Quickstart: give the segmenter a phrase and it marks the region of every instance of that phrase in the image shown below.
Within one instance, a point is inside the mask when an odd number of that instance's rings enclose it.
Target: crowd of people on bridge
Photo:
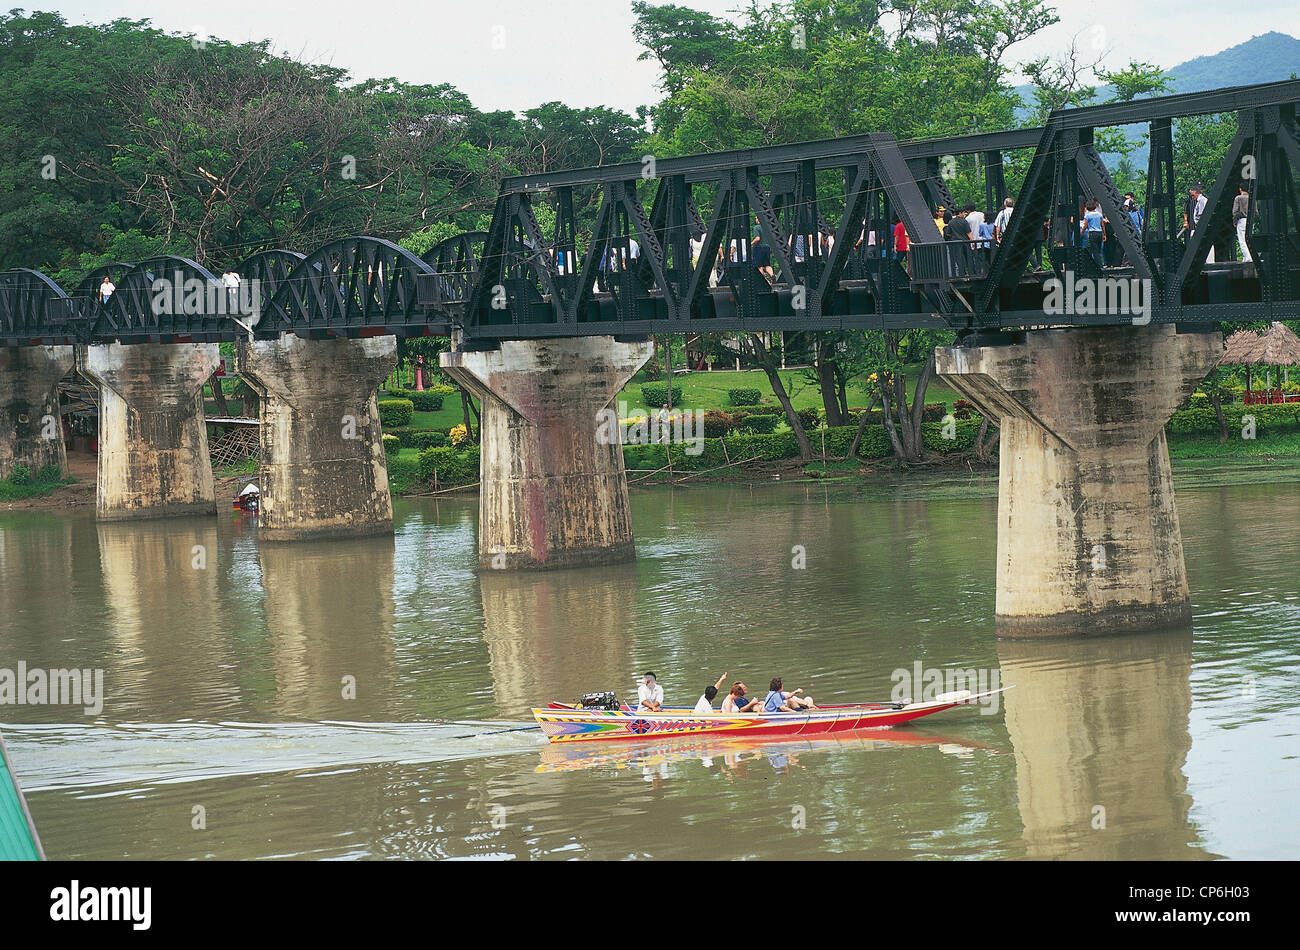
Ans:
[[[982,276],[995,249],[1007,238],[1016,209],[1016,200],[1007,196],[996,209],[982,210],[972,202],[953,209],[938,203],[933,210],[934,233],[913,235],[897,214],[890,225],[878,228],[874,222],[865,222],[851,249],[861,257],[896,261],[911,275],[913,271],[912,251],[915,245],[935,245],[942,250],[947,276]],[[1124,193],[1118,211],[1128,221],[1112,221],[1096,197],[1086,197],[1061,233],[1053,234],[1051,220],[1043,220],[1034,230],[1030,266],[1048,267],[1046,249],[1052,245],[1081,247],[1100,269],[1127,266],[1129,262],[1116,226],[1146,235],[1146,212],[1132,191]],[[748,235],[722,241],[713,251],[713,264],[706,279],[711,289],[751,271],[771,286],[779,280],[792,283],[791,276],[780,273],[780,264],[765,239],[757,216]],[[609,240],[598,258],[596,281],[600,290],[611,291],[617,284],[617,275],[637,269],[642,251],[636,239],[627,236]],[[831,226],[819,223],[817,231],[786,236],[783,257],[797,269],[815,256],[829,259],[837,241]],[[1207,199],[1200,184],[1191,186],[1182,208],[1183,229],[1176,237],[1190,241],[1201,226],[1207,211]],[[1247,183],[1243,181],[1233,202],[1231,214],[1241,261],[1253,260],[1245,235],[1251,206]],[[691,267],[697,271],[705,250],[706,233],[699,231],[690,236]],[[576,254],[552,251],[552,258],[560,275],[576,273]],[[1206,263],[1214,263],[1214,248],[1210,249]]]

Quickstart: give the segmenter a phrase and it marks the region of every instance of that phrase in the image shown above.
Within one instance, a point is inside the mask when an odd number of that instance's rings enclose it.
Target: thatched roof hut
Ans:
[[[1288,367],[1300,365],[1300,338],[1281,322],[1273,322],[1268,330],[1261,334],[1248,330],[1239,331],[1228,338],[1219,365],[1245,364],[1246,368],[1246,382],[1247,402],[1251,402],[1252,384],[1251,367],[1257,365]],[[1283,369],[1284,379],[1287,372]]]
[[[1237,364],[1281,366],[1300,366],[1300,338],[1281,322],[1273,322],[1270,328],[1262,335],[1250,330],[1241,330],[1227,339],[1220,365],[1233,365]]]

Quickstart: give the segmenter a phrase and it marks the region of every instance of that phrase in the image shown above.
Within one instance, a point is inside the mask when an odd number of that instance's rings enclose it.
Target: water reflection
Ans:
[[[634,690],[627,660],[633,654],[631,634],[639,587],[635,563],[600,569],[518,573],[483,571],[478,576],[483,615],[483,638],[487,646],[495,700],[504,717],[528,717],[530,708],[551,701],[576,701],[586,692],[611,689],[623,697]]]
[[[1192,634],[1188,632],[1051,642],[998,641],[997,650],[1003,681],[1016,686],[1005,694],[1006,725],[1015,751],[1017,785],[1028,858],[1068,857],[1095,860],[1134,859],[1181,859],[1213,857],[1200,846],[1198,831],[1189,819],[1191,804],[1184,768],[1191,743],[1189,731]]]
[[[266,630],[274,684],[276,713],[279,717],[340,720],[365,718],[368,711],[380,710],[398,675],[393,639],[394,615],[394,544],[391,536],[294,544],[262,544],[257,552],[265,594]]]

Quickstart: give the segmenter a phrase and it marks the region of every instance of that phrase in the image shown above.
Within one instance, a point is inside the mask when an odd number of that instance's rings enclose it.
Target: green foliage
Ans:
[[[665,372],[664,367],[657,356],[652,356],[644,365],[641,371],[642,378],[647,381],[657,381],[663,378]]]
[[[383,434],[381,439],[384,452],[386,456],[390,458],[399,453],[402,446],[400,441],[396,436],[389,434]]]
[[[0,267],[27,266],[44,270],[71,291],[85,272],[111,260],[139,261],[163,253],[184,253],[216,269],[268,247],[312,248],[348,234],[363,233],[398,239],[418,255],[451,234],[487,226],[502,175],[634,160],[644,153],[644,119],[604,107],[574,108],[550,101],[524,113],[482,113],[455,87],[377,79],[354,82],[342,68],[278,56],[267,41],[234,44],[213,38],[196,50],[190,37],[124,18],[105,24],[71,24],[57,13],[0,13]],[[424,338],[399,341],[399,357],[435,355],[441,343]],[[587,221],[597,209],[582,206],[578,217]]]
[[[7,480],[13,485],[18,486],[24,486],[32,484],[32,477],[30,468],[24,465],[15,465],[11,469]]]
[[[387,457],[387,465],[390,491],[396,494],[402,494],[423,485],[420,476],[420,467],[417,453],[405,449]]]
[[[900,140],[1012,126],[1015,100],[1004,82],[1011,64],[1003,63],[1007,48],[1056,20],[1055,14],[1037,0],[1007,0],[1001,3],[908,3],[906,16],[894,17],[886,5],[858,0],[777,0],[741,8],[736,23],[676,5],[634,4],[634,36],[659,67],[664,99],[652,109],[656,133],[650,151],[662,155],[765,145],[890,129]]]
[[[718,438],[728,434],[736,427],[736,420],[730,415],[720,410],[710,410],[704,412],[703,425],[705,438]]]
[[[739,423],[739,429],[747,432],[768,434],[774,431],[779,420],[776,416],[763,414],[747,414]]]
[[[387,389],[388,394],[394,398],[408,400],[412,402],[414,410],[424,412],[435,412],[442,409],[445,398],[445,393],[439,390],[450,390],[451,387],[432,387],[423,391],[402,389]]]
[[[63,481],[63,472],[59,465],[55,464],[49,464],[41,468],[35,477],[38,484],[57,484]]]
[[[1255,429],[1257,434],[1287,431],[1300,426],[1300,403],[1246,406],[1242,405],[1224,406],[1224,413],[1230,438],[1239,434],[1244,424],[1243,417],[1250,416],[1255,419]],[[1189,408],[1176,411],[1167,426],[1169,434],[1190,435],[1218,433],[1217,419],[1214,408],[1204,403],[1198,403]]]
[[[669,393],[670,383],[646,383],[641,386],[642,397],[647,408],[652,410],[670,402]],[[675,384],[671,384],[672,396],[671,402],[675,406],[682,404],[682,392],[681,387]]]
[[[755,388],[736,388],[728,390],[728,400],[730,405],[738,407],[758,406],[762,398],[762,392]]]
[[[431,484],[436,479],[439,488],[471,484],[479,480],[479,450],[477,446],[472,446],[462,450],[451,447],[432,447],[418,453],[420,477]]]
[[[408,399],[378,400],[378,407],[381,423],[385,429],[407,426],[411,423],[414,412],[414,403]]]
[[[811,431],[819,427],[822,423],[822,417],[826,414],[824,409],[819,410],[815,407],[809,407],[799,410],[796,414],[802,426],[806,431]]]

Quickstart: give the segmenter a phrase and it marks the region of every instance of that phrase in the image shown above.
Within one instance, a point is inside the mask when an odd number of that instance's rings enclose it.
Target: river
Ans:
[[[1178,497],[1195,617],[1192,631],[1076,642],[1001,643],[993,635],[996,480],[950,474],[897,485],[801,482],[633,490],[636,564],[541,574],[481,573],[475,567],[477,504],[473,497],[397,500],[395,538],[261,546],[243,516],[96,525],[90,512],[0,513],[0,668],[100,668],[106,695],[99,715],[71,706],[0,705],[0,722],[49,856],[62,859],[323,858],[944,858],[1298,859],[1300,632],[1300,484],[1180,484]],[[921,668],[995,670],[1011,688],[996,708],[961,707],[916,726],[842,739],[743,746],[684,740],[618,747],[548,746],[531,723],[530,706],[604,689],[634,696],[638,672],[654,669],[671,703],[690,704],[724,671],[761,695],[774,674],[823,703],[890,699],[898,671]]]

